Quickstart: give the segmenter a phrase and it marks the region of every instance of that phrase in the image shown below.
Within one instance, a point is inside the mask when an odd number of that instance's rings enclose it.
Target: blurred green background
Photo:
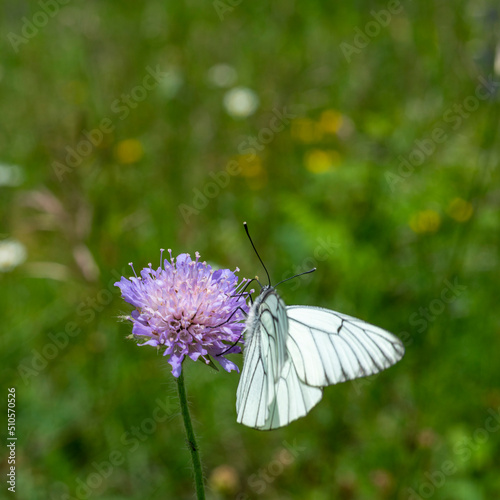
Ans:
[[[264,275],[242,228],[245,219],[274,282],[316,265],[319,271],[279,287],[285,302],[324,306],[368,320],[401,336],[408,352],[401,363],[376,377],[326,388],[322,402],[305,418],[274,432],[259,432],[236,424],[235,401],[238,374],[213,371],[192,361],[184,364],[188,392],[211,499],[420,499],[478,500],[500,498],[499,287],[499,154],[500,10],[494,1],[418,2],[261,2],[215,1],[44,1],[2,2],[0,56],[0,242],[2,406],[6,415],[7,387],[17,388],[17,499],[192,499],[195,491],[169,364],[151,348],[140,348],[127,339],[131,327],[117,318],[131,311],[113,284],[133,260],[136,270],[159,261],[160,248],[172,248],[174,253],[199,251],[212,265],[240,269],[242,278]],[[3,482],[0,497],[10,495]]]

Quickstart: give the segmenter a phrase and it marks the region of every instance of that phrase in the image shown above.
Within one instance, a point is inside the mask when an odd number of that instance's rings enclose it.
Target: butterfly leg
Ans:
[[[214,328],[220,326],[228,322],[235,313],[239,310],[247,317],[249,315],[240,307],[238,307],[225,322],[218,325],[211,327]],[[238,344],[243,336],[243,334],[242,334],[235,343],[234,343],[221,353],[217,354],[217,356],[219,356],[223,355],[229,351]]]
[[[245,311],[239,306],[231,313],[231,314],[226,321],[223,322],[217,325],[209,326],[207,327],[210,328],[216,328],[221,326],[225,324],[231,320],[231,319],[238,310],[242,312],[246,318],[248,315],[249,314]]]

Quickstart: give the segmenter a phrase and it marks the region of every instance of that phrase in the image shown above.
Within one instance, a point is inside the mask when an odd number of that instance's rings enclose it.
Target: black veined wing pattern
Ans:
[[[275,290],[266,285],[252,307],[247,321],[245,358],[237,394],[237,421],[253,428],[265,430],[281,427],[305,415],[321,400],[323,387],[377,373],[393,365],[404,356],[404,347],[400,340],[389,332],[356,318],[319,307],[299,306],[286,306]]]

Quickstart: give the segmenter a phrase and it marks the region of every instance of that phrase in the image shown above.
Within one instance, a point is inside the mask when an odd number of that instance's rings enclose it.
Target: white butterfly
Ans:
[[[323,387],[378,373],[399,361],[404,355],[404,347],[401,341],[391,333],[358,319],[325,308],[304,306],[287,306],[272,286],[264,286],[251,308],[246,322],[245,339],[246,346],[243,367],[237,391],[237,422],[261,430],[268,430],[282,427],[305,415],[321,400]]]

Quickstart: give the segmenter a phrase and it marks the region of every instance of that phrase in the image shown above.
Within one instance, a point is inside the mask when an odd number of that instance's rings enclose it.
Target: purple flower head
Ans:
[[[168,355],[174,377],[179,377],[183,360],[187,355],[194,361],[201,357],[207,364],[211,362],[209,356],[214,357],[226,371],[239,370],[235,364],[224,357],[221,353],[238,353],[242,351],[239,346],[229,347],[241,339],[244,327],[242,310],[248,313],[248,306],[245,298],[246,294],[240,294],[241,286],[248,280],[244,279],[239,283],[236,274],[228,269],[214,270],[205,262],[199,262],[200,255],[196,251],[196,261],[192,260],[189,254],[180,254],[175,260],[169,249],[170,259],[163,260],[163,268],[153,269],[151,265],[140,272],[140,277],[123,278],[114,284],[121,289],[123,299],[137,308],[128,319],[133,323],[132,335],[149,339],[145,342],[137,345],[150,345],[165,348],[164,355]]]

